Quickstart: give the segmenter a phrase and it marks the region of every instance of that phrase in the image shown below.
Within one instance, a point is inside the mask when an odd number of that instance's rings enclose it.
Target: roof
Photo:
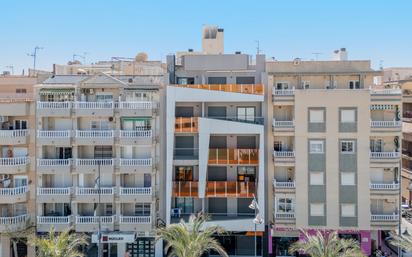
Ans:
[[[53,75],[44,81],[43,84],[77,84],[91,76],[83,75]]]

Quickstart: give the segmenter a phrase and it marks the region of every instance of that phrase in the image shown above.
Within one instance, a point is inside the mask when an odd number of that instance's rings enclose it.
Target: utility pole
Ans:
[[[37,71],[36,70],[36,60],[38,51],[44,49],[43,47],[35,46],[33,53],[29,54],[26,55],[33,57],[33,72]]]

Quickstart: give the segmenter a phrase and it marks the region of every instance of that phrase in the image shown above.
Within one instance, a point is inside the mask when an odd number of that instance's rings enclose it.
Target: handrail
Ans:
[[[152,193],[152,188],[150,187],[120,187],[120,191],[119,195],[151,195]]]
[[[37,159],[37,166],[70,166],[72,162],[72,159]]]
[[[37,216],[37,223],[40,224],[69,224],[72,216]]]
[[[140,159],[127,159],[121,158],[120,161],[120,166],[152,166],[152,158]]]
[[[273,179],[273,183],[274,187],[281,188],[295,188],[295,181],[288,181],[286,182],[276,181],[276,179]]]
[[[248,182],[228,181],[206,181],[206,196],[209,197],[252,197],[256,192],[256,186],[255,182]]]
[[[176,117],[175,122],[175,132],[178,133],[197,133],[198,131],[198,117]]]
[[[200,89],[212,91],[219,91],[237,93],[250,94],[263,95],[264,93],[264,89],[263,84],[175,84],[174,86],[183,88]]]
[[[274,151],[273,153],[274,157],[287,158],[291,158],[295,157],[295,152],[293,151]]]
[[[371,220],[374,221],[398,221],[399,219],[399,215],[397,214],[371,214]]]
[[[22,215],[15,216],[9,217],[0,217],[0,225],[13,225],[26,222],[29,216],[28,214],[24,214]]]
[[[400,152],[370,152],[370,158],[374,159],[378,159],[393,158],[399,158],[400,156]]]
[[[150,130],[120,130],[120,138],[140,138],[138,137],[148,138],[152,137],[152,130],[148,129]]]
[[[295,89],[294,88],[290,89],[279,89],[281,90],[273,88],[272,93],[272,95],[279,96],[293,96],[295,92]]]
[[[9,158],[0,158],[0,166],[14,166],[27,165],[29,162],[29,158],[27,157],[13,157]]]
[[[196,181],[175,181],[174,180],[173,185],[172,193],[174,197],[198,197],[198,189],[199,183]]]
[[[101,187],[100,190],[98,188],[90,187],[76,187],[76,195],[113,195],[115,191],[115,188],[113,187]]]
[[[125,224],[150,224],[151,222],[151,216],[120,216],[120,223]]]
[[[235,164],[233,165],[242,164],[240,165],[247,164],[251,165],[258,164],[259,158],[259,149],[209,149],[209,155],[208,164]]]
[[[116,216],[76,216],[76,224],[83,224],[98,223],[100,219],[101,224],[102,223],[106,223],[106,224],[110,223],[114,223],[115,217]]]
[[[276,212],[275,214],[275,218],[278,219],[294,219],[295,217],[295,213],[293,212]]]
[[[113,109],[114,107],[114,102],[90,102],[82,101],[73,102],[76,109]]]
[[[157,106],[156,105],[154,102],[150,101],[121,101],[118,106],[119,106],[120,109],[141,109],[145,110],[152,109]]]
[[[28,130],[26,129],[22,129],[24,130],[0,130],[0,137],[3,138],[11,138],[20,137],[24,137],[28,135]]]
[[[38,101],[37,104],[37,109],[68,109],[72,108],[73,103],[71,102],[52,102]]]
[[[384,127],[402,127],[402,121],[393,120],[389,121],[374,121],[372,120],[370,121],[371,127],[375,128]]]
[[[23,194],[27,192],[28,192],[28,186],[19,186],[21,187],[7,188],[1,188],[0,191],[0,196],[11,196]]]
[[[287,121],[273,120],[272,125],[273,127],[278,128],[287,128],[294,127],[294,121],[292,120]]]
[[[76,130],[75,132],[75,136],[78,138],[113,138],[114,136],[114,131],[112,130]]]
[[[370,183],[370,189],[381,190],[388,190],[399,189],[399,183]]]
[[[70,195],[71,191],[71,189],[70,187],[54,188],[39,188],[41,187],[37,188],[37,195],[41,196],[42,195]]]
[[[108,159],[77,159],[75,160],[76,166],[94,166],[98,165],[105,166],[113,166],[114,164],[114,159],[112,158]]]
[[[69,138],[71,135],[71,131],[69,130],[38,130],[37,133],[37,137],[42,138]]]

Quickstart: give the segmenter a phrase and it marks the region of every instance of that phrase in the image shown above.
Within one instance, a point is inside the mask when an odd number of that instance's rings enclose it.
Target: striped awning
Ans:
[[[375,105],[371,105],[370,108],[372,110],[394,110],[396,107],[396,105],[392,105],[380,104],[373,104]]]
[[[74,94],[74,92],[75,92],[73,88],[54,88],[52,89],[41,89],[40,91],[40,95],[59,95]]]

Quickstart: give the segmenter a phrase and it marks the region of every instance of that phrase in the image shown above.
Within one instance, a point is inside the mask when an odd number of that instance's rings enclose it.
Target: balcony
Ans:
[[[273,88],[272,93],[273,96],[276,97],[289,96],[293,96],[295,94],[295,90],[294,88],[292,89],[279,89]]]
[[[3,145],[10,145],[27,144],[28,142],[28,130],[26,129],[24,130],[0,130],[0,144]]]
[[[45,173],[50,174],[50,173],[54,174],[64,172],[70,172],[72,163],[72,159],[37,159],[37,171],[41,173]]]
[[[391,121],[370,121],[370,124],[371,128],[383,128],[381,129],[395,128],[400,130],[402,127],[402,121],[393,120]]]
[[[7,188],[0,188],[0,203],[3,204],[12,204],[20,202],[26,202],[28,198],[27,199],[28,186],[19,186],[21,187]]]
[[[150,187],[120,187],[119,196],[121,202],[126,203],[147,202],[151,202],[152,200],[152,188]]]
[[[29,159],[28,157],[12,157],[10,158],[0,158],[0,173],[13,174],[17,174],[26,173],[28,169]]]
[[[152,158],[138,159],[125,159],[121,158],[120,161],[120,165],[119,167],[120,173],[137,173],[141,174],[146,173],[150,173],[152,170]]]
[[[264,89],[263,84],[175,84],[177,85],[172,85],[174,86],[184,88],[199,89],[213,91],[218,91],[236,93],[248,94],[263,95],[264,93]]]
[[[65,187],[59,188],[60,187],[43,188],[39,188],[41,187],[37,188],[37,202],[44,203],[70,203],[71,197],[71,191],[72,191],[71,187]]]
[[[75,162],[76,168],[76,172],[83,173],[97,173],[99,168],[101,172],[111,172],[111,174],[114,170],[114,159],[76,159]]]
[[[77,145],[113,145],[114,143],[114,131],[112,130],[76,130],[75,133],[76,141]]]
[[[401,154],[400,152],[370,152],[370,158],[373,159],[396,159],[400,158]]]
[[[41,116],[60,117],[70,116],[71,114],[72,106],[72,102],[39,102],[41,101],[37,102],[37,115]]]
[[[248,198],[253,197],[256,193],[256,187],[254,182],[248,182],[228,181],[206,181],[206,197],[223,197]]]
[[[295,219],[295,213],[293,212],[275,212],[274,217],[275,215],[275,221],[279,219],[282,220],[290,220]]]
[[[119,137],[119,143],[122,145],[151,145],[152,143],[152,131],[151,129],[141,128],[143,129],[135,130],[120,130]]]
[[[152,116],[153,109],[157,109],[157,105],[155,102],[149,101],[145,101],[127,102],[123,101],[118,103],[118,107],[120,115],[121,116],[142,116],[146,117],[148,116]]]
[[[371,87],[370,92],[371,95],[376,95],[380,96],[385,95],[397,95],[401,96],[402,94],[402,93],[401,89],[372,89]]]
[[[23,230],[27,228],[29,219],[29,215],[28,214],[24,214],[22,215],[15,216],[9,217],[0,217],[0,232],[14,232]]]
[[[175,148],[174,151],[174,160],[198,160],[199,156],[199,149],[195,148]]]
[[[399,183],[370,183],[370,187],[371,193],[378,194],[398,194],[400,186]]]
[[[63,130],[59,131],[51,130],[41,130],[37,131],[37,143],[41,145],[53,145],[66,146],[70,146],[71,144],[71,140],[72,132],[69,130]]]
[[[257,124],[263,125],[264,123],[264,117],[257,117],[253,116],[242,118],[240,118],[236,116],[210,116],[205,118],[212,119],[222,120],[229,121],[244,123]]]
[[[293,130],[295,125],[293,120],[282,121],[278,120],[273,120],[272,125],[273,131],[282,131],[286,130],[288,131]]]
[[[287,190],[294,190],[296,186],[295,183],[295,181],[278,181],[275,179],[273,179],[273,185],[274,189],[278,191],[278,190],[282,191]]]
[[[258,149],[209,149],[209,155],[208,164],[211,165],[258,165],[259,159]]]
[[[106,117],[115,115],[114,114],[114,102],[74,102],[74,107],[76,112],[76,116],[80,117],[101,116]]]
[[[176,117],[175,124],[175,133],[198,133],[198,118],[196,117]]]
[[[37,216],[37,230],[40,232],[47,232],[49,231],[51,226],[53,226],[54,227],[56,232],[60,232],[65,230],[66,229],[71,226],[73,216]]]
[[[151,225],[152,221],[151,216],[120,216],[119,223],[119,230],[122,231],[149,231],[152,229]]]
[[[115,187],[101,187],[100,190],[96,187],[76,187],[76,201],[79,202],[85,203],[98,202],[100,197],[100,202],[105,203],[113,203],[114,199]]]
[[[172,185],[172,197],[193,197],[197,198],[198,196],[198,182],[196,181],[174,181]]]
[[[399,215],[397,214],[371,214],[371,222],[392,222],[397,223],[399,220]]]
[[[103,231],[107,230],[112,231],[114,230],[114,226],[115,216],[76,216],[76,222],[75,220],[76,227],[76,231],[79,232],[84,232],[97,231],[99,228],[99,223],[101,224],[101,228]]]

